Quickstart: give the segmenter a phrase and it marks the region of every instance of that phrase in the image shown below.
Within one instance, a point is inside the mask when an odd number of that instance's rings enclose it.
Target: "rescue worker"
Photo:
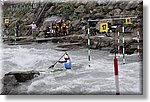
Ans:
[[[66,23],[66,35],[70,34],[69,33],[69,23],[70,22]]]
[[[56,19],[53,24],[54,36],[56,36],[56,33],[57,29],[56,28],[57,24]]]
[[[62,29],[62,30],[64,37],[66,34],[66,24],[63,20]]]
[[[63,34],[62,28],[63,20],[61,20],[59,24],[60,32],[61,37]]]

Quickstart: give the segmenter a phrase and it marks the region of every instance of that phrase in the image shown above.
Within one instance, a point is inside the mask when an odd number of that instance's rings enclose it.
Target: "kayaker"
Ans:
[[[66,69],[71,69],[72,66],[71,61],[71,60],[68,54],[66,53],[64,56],[64,60],[62,61],[57,61],[60,63],[64,63],[65,70]]]

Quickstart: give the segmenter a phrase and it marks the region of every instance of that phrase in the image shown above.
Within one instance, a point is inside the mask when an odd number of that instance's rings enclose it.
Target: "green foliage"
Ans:
[[[2,13],[3,17],[8,17],[10,11],[5,7],[1,8],[3,9]]]
[[[68,19],[70,15],[74,12],[75,3],[71,2],[68,2],[64,3],[60,3],[58,6],[58,8],[62,14],[63,17],[67,19]]]
[[[15,16],[17,18],[22,18],[23,17],[25,13],[23,12],[17,12]]]

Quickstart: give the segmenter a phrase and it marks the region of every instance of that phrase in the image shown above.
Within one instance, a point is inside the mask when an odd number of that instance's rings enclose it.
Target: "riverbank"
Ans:
[[[40,43],[55,43],[59,44],[58,48],[55,50],[60,50],[65,51],[70,50],[76,48],[83,47],[87,47],[87,36],[83,35],[71,35],[60,37],[42,38],[31,39],[33,38],[31,37],[20,37],[14,38],[16,37],[9,37],[11,38],[7,41],[4,41],[5,44],[12,45],[23,45],[32,44],[33,42]],[[116,50],[118,53],[118,39],[114,38],[115,37],[113,33],[111,37],[107,37],[104,35],[96,34],[98,35],[92,36],[90,38],[91,42],[90,46],[91,44],[90,48],[93,49],[106,50],[111,52],[109,53],[115,53]],[[128,54],[133,54],[138,52],[139,51],[141,54],[143,51],[143,40],[141,39],[140,38],[138,43],[137,38],[138,37],[125,36],[125,53]],[[120,54],[122,51],[122,43],[120,46]],[[137,49],[138,44],[140,48],[139,50]],[[122,42],[122,39],[119,41]]]

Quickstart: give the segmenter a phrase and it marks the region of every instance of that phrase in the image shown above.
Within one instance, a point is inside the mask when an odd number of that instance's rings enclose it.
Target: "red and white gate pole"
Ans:
[[[140,37],[139,30],[137,30],[137,41],[138,43],[137,48],[137,52],[139,56],[139,52],[140,48],[139,45],[140,41]]]
[[[120,28],[118,28],[118,56],[120,53]]]
[[[116,52],[115,54],[114,63],[114,67],[115,79],[116,91],[116,95],[120,95],[119,89],[119,85],[118,72],[118,61],[116,57]]]
[[[123,46],[123,64],[125,64],[125,44],[124,31],[125,31],[124,28],[124,20],[121,22],[123,23],[122,26],[122,40],[123,44],[122,42]]]

